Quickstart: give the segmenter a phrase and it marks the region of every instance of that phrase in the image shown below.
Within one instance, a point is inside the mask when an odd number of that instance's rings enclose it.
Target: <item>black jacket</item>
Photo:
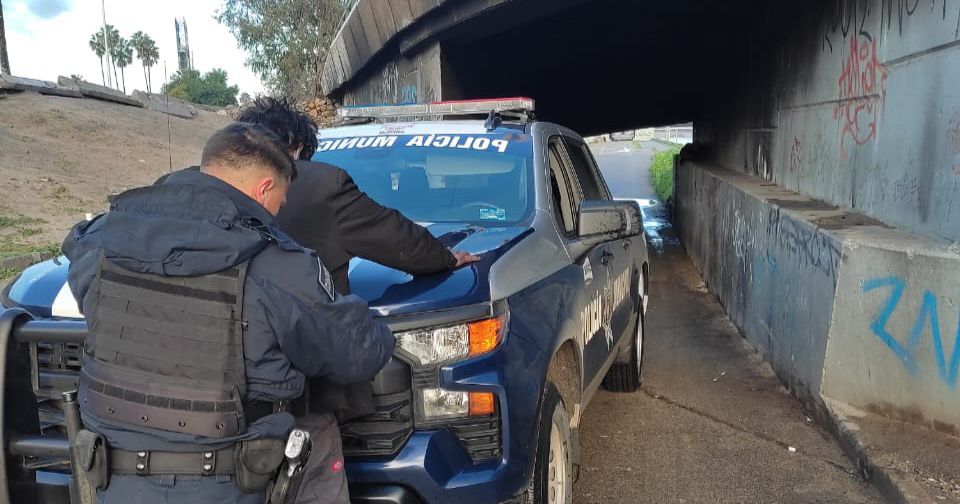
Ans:
[[[360,190],[345,170],[325,163],[297,161],[298,175],[288,191],[287,199],[277,218],[278,225],[304,246],[314,249],[332,273],[336,289],[341,293],[349,293],[348,266],[352,257],[360,257],[412,274],[427,274],[449,270],[455,266],[457,260],[446,247],[423,227],[408,219],[396,210],[383,207]],[[365,383],[341,387],[321,378],[309,381],[306,408],[312,412],[335,412],[341,421],[375,412],[372,385]]]
[[[303,391],[306,376],[317,376],[341,385],[370,381],[393,354],[395,341],[387,326],[373,320],[365,301],[355,296],[328,295],[318,282],[321,266],[316,256],[276,229],[273,217],[254,201],[222,181],[195,170],[185,170],[169,175],[162,184],[129,191],[112,200],[111,212],[75,226],[63,244],[63,252],[70,260],[68,282],[84,313],[91,311],[89,291],[101,253],[120,267],[137,272],[168,276],[202,275],[226,269],[249,259],[242,315],[248,326],[243,338],[248,400],[277,400],[297,398]],[[221,442],[161,431],[113,425],[85,414],[86,425],[106,435],[111,446],[122,449],[177,450],[188,444]],[[272,435],[292,424],[292,419],[270,414],[249,427],[247,436]],[[267,233],[255,231],[257,220]],[[264,235],[273,236],[266,245]]]
[[[396,210],[383,207],[360,190],[346,171],[330,164],[299,161],[297,178],[288,191],[287,202],[277,217],[278,225],[298,242],[307,247],[314,249],[333,275],[336,288],[342,293],[349,293],[348,264],[353,257],[361,257],[412,274],[427,274],[449,270],[455,266],[456,260],[450,251],[423,227],[408,219]]]

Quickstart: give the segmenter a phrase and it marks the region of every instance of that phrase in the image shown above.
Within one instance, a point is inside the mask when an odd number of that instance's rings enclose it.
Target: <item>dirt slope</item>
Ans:
[[[98,213],[106,208],[108,195],[125,189],[149,184],[172,167],[176,169],[198,163],[203,144],[212,133],[231,121],[228,117],[204,111],[195,119],[186,120],[143,109],[90,99],[63,98],[23,93],[0,97],[0,182],[3,190],[0,194],[0,258],[59,245],[69,228],[87,212]],[[170,146],[168,150],[168,118],[170,127]]]

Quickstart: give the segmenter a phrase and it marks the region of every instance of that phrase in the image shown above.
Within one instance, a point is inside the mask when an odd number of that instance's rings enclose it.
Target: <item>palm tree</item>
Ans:
[[[130,43],[136,52],[136,57],[141,60],[145,84],[147,87],[147,91],[149,94],[149,89],[146,66],[143,62],[143,58],[145,43],[145,39],[147,36],[141,31],[137,31],[130,37]]]
[[[90,37],[89,46],[96,54],[100,59],[101,72],[103,85],[106,86],[103,59],[106,53],[104,42],[103,34],[102,30],[96,32]]]
[[[121,76],[123,88],[123,92],[126,93],[125,86],[125,76],[124,71],[125,67],[132,63],[133,59],[133,48],[127,40],[121,37],[118,37],[116,48],[114,52],[114,59],[121,72]]]
[[[147,69],[147,78],[148,92],[152,92],[152,68],[159,60],[159,50],[155,43],[151,38],[147,37],[145,52],[143,59],[144,64]]]
[[[121,79],[117,78],[116,61],[118,57],[118,53],[117,49],[121,38],[117,29],[111,25],[107,24],[106,28],[110,51],[110,54],[113,65],[113,75],[115,83],[119,83]]]
[[[148,93],[152,93],[152,87],[150,69],[158,60],[159,56],[158,49],[153,39],[139,30],[131,36],[131,44],[136,51],[138,60],[139,58],[143,64],[144,75]]]

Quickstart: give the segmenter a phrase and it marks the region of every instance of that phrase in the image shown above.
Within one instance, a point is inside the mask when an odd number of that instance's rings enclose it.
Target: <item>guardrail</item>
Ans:
[[[61,394],[76,388],[76,370],[41,369],[41,355],[45,355],[45,362],[57,362],[48,358],[52,348],[59,355],[63,353],[63,348],[72,345],[81,348],[88,332],[85,321],[34,319],[27,311],[17,308],[0,311],[0,403],[0,442],[3,448],[3,455],[0,459],[0,502],[10,502],[18,504],[60,504],[89,502],[92,496],[87,489],[69,488],[74,485],[86,486],[75,478],[71,482],[64,470],[70,470],[70,447],[63,420],[57,415],[57,410],[70,416],[71,408],[64,408],[64,400],[69,401],[70,394]],[[38,469],[53,467],[64,478],[37,477]],[[41,422],[40,401],[54,407],[53,411],[45,415],[45,421]]]

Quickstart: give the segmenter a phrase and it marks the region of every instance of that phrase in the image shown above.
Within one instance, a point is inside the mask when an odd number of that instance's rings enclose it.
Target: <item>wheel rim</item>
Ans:
[[[548,502],[552,504],[562,504],[567,502],[567,483],[568,475],[566,470],[567,466],[567,457],[566,446],[559,429],[557,425],[553,424],[551,428],[548,473],[549,482],[548,489]]]

